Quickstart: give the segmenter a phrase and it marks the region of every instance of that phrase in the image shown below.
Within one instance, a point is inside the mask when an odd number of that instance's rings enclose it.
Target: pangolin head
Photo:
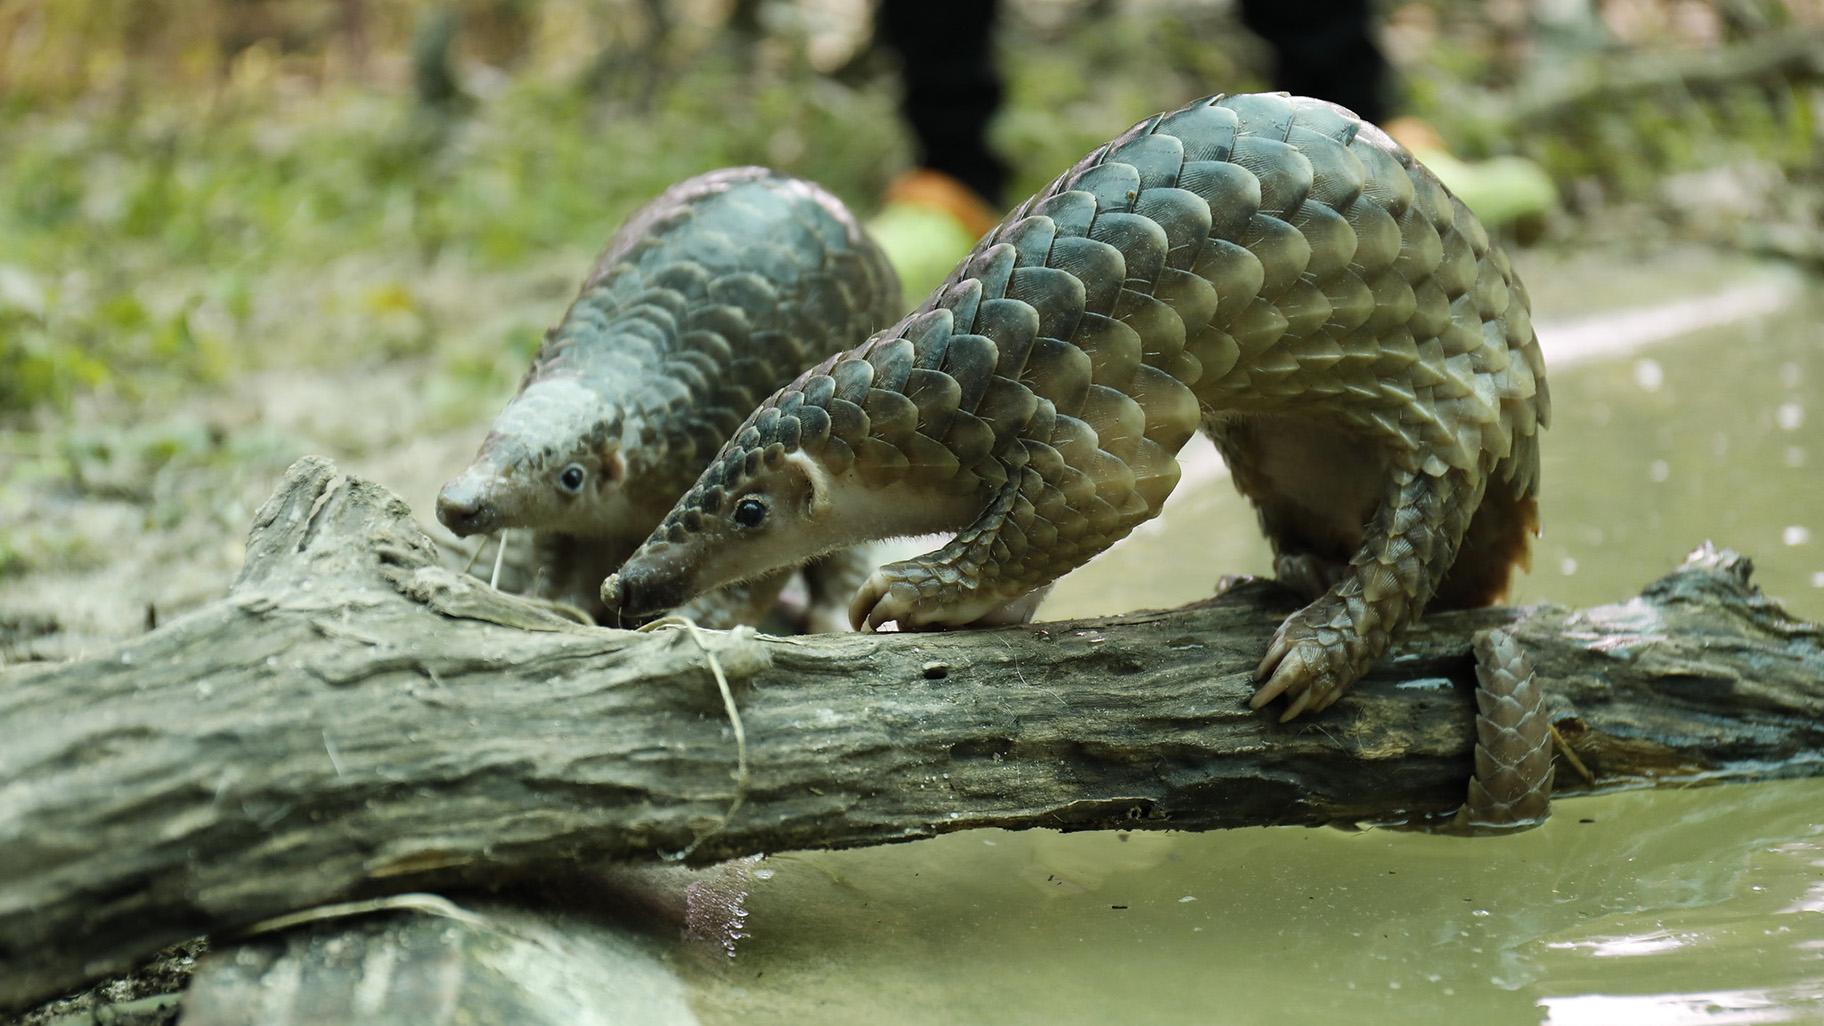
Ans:
[[[629,471],[625,451],[638,443],[628,437],[630,425],[619,410],[603,402],[600,396],[569,376],[531,380],[499,416],[469,468],[443,486],[437,501],[437,518],[457,536],[491,533],[506,527],[589,535],[620,519],[618,507],[628,502],[623,485]]]
[[[856,350],[829,358],[765,401],[744,423],[646,541],[601,588],[606,607],[632,617],[661,612],[704,592],[794,566],[834,550],[871,540],[957,529],[977,510],[974,474],[953,450],[931,438],[925,412],[898,390],[906,383],[913,350],[909,342],[884,335]],[[953,400],[932,407],[953,415]]]
[[[777,404],[782,391],[749,418],[629,561],[603,583],[602,598],[608,608],[629,616],[645,616],[673,608],[706,591],[798,563],[837,546],[820,544],[814,528],[828,502],[828,476],[822,465],[803,448],[803,420],[794,416],[781,416]]]

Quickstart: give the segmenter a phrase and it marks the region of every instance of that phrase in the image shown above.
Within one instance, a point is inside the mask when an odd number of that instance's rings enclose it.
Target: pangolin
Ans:
[[[441,489],[437,517],[458,536],[521,527],[535,532],[535,593],[597,612],[600,581],[635,549],[757,402],[812,362],[891,322],[901,312],[898,280],[885,257],[839,200],[813,183],[755,166],[712,171],[677,184],[640,209],[614,234],[558,326],[549,331],[516,395],[497,418],[471,466]],[[741,621],[762,613],[792,570],[783,565],[738,598],[704,604],[693,611],[708,622]],[[847,571],[850,589],[867,572],[845,554],[824,560],[811,572],[813,594]]]
[[[1215,96],[1146,119],[1094,151],[1008,215],[923,304],[892,327],[812,368],[758,406],[640,549],[602,587],[606,604],[639,613],[863,539],[955,531],[939,550],[876,570],[849,609],[857,626],[952,627],[1024,618],[1048,585],[1154,517],[1180,477],[1176,455],[1200,424],[1214,440],[1273,545],[1277,576],[1309,602],[1282,623],[1259,666],[1255,708],[1286,694],[1285,719],[1329,706],[1428,604],[1460,606],[1495,601],[1534,531],[1539,434],[1549,418],[1548,392],[1525,291],[1503,251],[1462,203],[1384,132],[1332,103],[1278,94]]]

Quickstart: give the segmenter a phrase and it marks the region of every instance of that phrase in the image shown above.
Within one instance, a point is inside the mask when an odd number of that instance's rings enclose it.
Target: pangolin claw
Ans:
[[[1342,679],[1353,679],[1353,674],[1339,673],[1346,654],[1322,643],[1304,622],[1302,614],[1294,614],[1279,629],[1255,672],[1256,679],[1265,681],[1250,700],[1250,708],[1258,710],[1284,694],[1291,699],[1279,722],[1287,722],[1306,712],[1318,712],[1332,705],[1343,693]]]
[[[890,622],[895,623],[900,631],[924,631],[960,628],[994,621],[993,614],[1007,604],[1005,599],[966,584],[940,583],[942,571],[917,559],[883,566],[874,571],[857,591],[849,607],[850,624],[858,631],[873,631]],[[1022,616],[1009,622],[1024,622]]]
[[[849,606],[849,618],[852,628],[861,632],[874,632],[889,622],[898,622],[902,630],[910,626],[905,622],[918,599],[917,590],[908,582],[892,579],[889,575],[890,567],[882,567],[869,576],[858,589]]]

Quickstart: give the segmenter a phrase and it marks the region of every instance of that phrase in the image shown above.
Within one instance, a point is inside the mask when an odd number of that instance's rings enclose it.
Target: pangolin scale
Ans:
[[[1007,217],[920,308],[858,347],[826,359],[758,406],[639,551],[602,588],[605,603],[637,612],[866,538],[957,531],[940,550],[879,569],[857,593],[850,614],[857,626],[944,627],[1023,617],[1048,585],[1155,516],[1179,478],[1176,454],[1200,425],[1213,437],[1273,543],[1278,574],[1311,601],[1282,625],[1261,665],[1256,706],[1288,694],[1287,718],[1329,705],[1429,602],[1492,602],[1527,551],[1538,481],[1538,437],[1550,405],[1525,290],[1478,220],[1399,145],[1343,108],[1317,100],[1267,94],[1210,97],[1144,120],[1086,157]]]

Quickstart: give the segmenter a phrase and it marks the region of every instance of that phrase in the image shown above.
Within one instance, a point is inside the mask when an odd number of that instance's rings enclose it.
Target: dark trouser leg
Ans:
[[[998,4],[993,0],[882,0],[877,16],[878,39],[901,57],[904,86],[903,112],[918,142],[922,164],[958,179],[991,204],[999,204],[1006,180],[1006,166],[988,147],[987,126],[1001,104],[1003,88],[992,50],[992,30]]]
[[[1242,22],[1272,46],[1276,55],[1273,83],[1277,89],[1336,102],[1377,125],[1389,117],[1387,64],[1374,39],[1372,28],[1372,4],[1365,0],[1241,0]]]

